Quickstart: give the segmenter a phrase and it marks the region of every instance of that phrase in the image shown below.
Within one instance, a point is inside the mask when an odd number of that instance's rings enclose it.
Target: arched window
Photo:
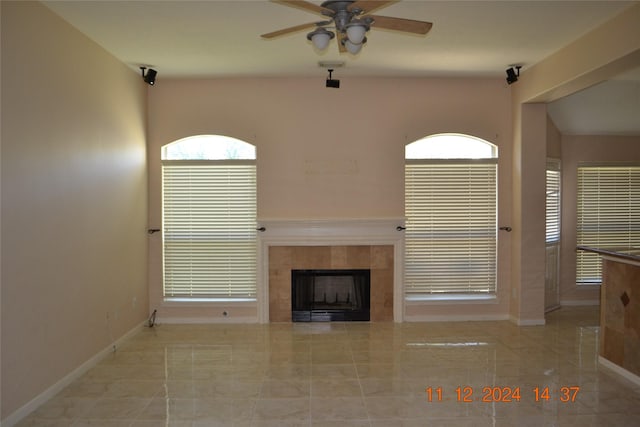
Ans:
[[[217,135],[199,135],[181,139],[162,147],[162,160],[256,160],[256,149],[253,145],[232,137]]]
[[[219,135],[200,135],[181,139],[162,147],[164,295],[165,299],[255,300],[256,295],[256,147],[241,140]]]
[[[405,215],[407,219],[405,237],[405,292],[408,299],[451,298],[471,298],[481,296],[492,296],[496,290],[497,199],[497,146],[473,136],[457,134],[439,134],[423,138],[405,146]]]

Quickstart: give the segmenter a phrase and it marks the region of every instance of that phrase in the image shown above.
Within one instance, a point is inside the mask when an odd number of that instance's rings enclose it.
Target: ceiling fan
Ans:
[[[432,27],[432,23],[428,22],[386,16],[370,15],[371,12],[398,2],[398,0],[328,0],[319,5],[303,0],[271,0],[277,3],[298,8],[325,16],[327,20],[303,24],[264,34],[260,37],[269,39],[294,32],[316,27],[313,31],[307,34],[307,39],[311,40],[316,48],[323,50],[328,46],[331,39],[336,38],[340,52],[348,51],[353,54],[357,54],[366,42],[366,32],[373,27],[423,35],[427,34]],[[327,29],[334,29],[335,33]]]

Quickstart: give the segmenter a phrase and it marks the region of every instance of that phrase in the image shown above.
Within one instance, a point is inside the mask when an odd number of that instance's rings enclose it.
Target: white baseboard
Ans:
[[[478,321],[496,321],[509,320],[509,316],[505,314],[497,314],[493,315],[422,315],[404,316],[404,322],[455,322]]]
[[[630,381],[637,385],[640,385],[640,376],[636,375],[633,373],[616,364],[601,356],[598,356],[598,362],[604,367],[612,371]]]
[[[561,307],[564,306],[596,306],[600,305],[600,301],[601,300],[598,299],[594,300],[561,300],[560,303]]]
[[[54,384],[0,422],[1,427],[12,427],[60,392],[74,381],[78,379],[110,354],[122,344],[142,330],[147,321],[145,320],[95,355]]]
[[[155,323],[159,325],[164,324],[245,324],[258,323],[257,317],[186,317],[158,317]]]

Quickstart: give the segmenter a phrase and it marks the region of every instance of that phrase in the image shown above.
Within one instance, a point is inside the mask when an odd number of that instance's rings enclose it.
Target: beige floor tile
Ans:
[[[322,420],[324,421],[331,420],[335,421],[340,420],[360,420],[368,418],[367,411],[362,397],[335,397],[331,398],[312,398],[310,404],[311,420]]]
[[[125,398],[130,397],[151,398],[159,394],[164,390],[164,382],[157,380],[144,381],[140,380],[122,380],[109,384],[102,397],[113,398]]]
[[[311,369],[311,376],[314,378],[331,378],[354,379],[358,378],[358,374],[356,367],[353,363],[348,363],[332,364],[326,363],[328,364],[312,364]]]
[[[86,398],[81,398],[55,397],[40,407],[32,414],[35,418],[46,419],[72,419],[80,417],[89,411],[96,403],[96,399]]]
[[[313,377],[311,380],[311,397],[315,398],[320,397],[362,397],[362,388],[359,380],[355,379],[325,378]]]
[[[253,416],[253,420],[283,421],[306,422],[310,421],[310,398],[274,398],[270,399],[257,399]]]
[[[135,419],[138,414],[143,411],[146,406],[150,403],[151,399],[139,398],[102,398],[97,400],[93,406],[87,411],[82,414],[79,418],[84,419],[98,419],[102,420],[125,419]]]
[[[546,326],[518,327],[508,322],[369,323],[278,323],[263,325],[161,325],[144,331],[121,345],[119,349],[20,422],[17,426],[217,427],[324,427],[505,426],[637,426],[640,415],[640,387],[597,365],[599,311],[594,307],[573,307],[549,313]],[[484,390],[520,387],[520,401],[482,402]],[[574,402],[560,402],[560,388],[571,386],[580,387]],[[473,402],[460,402],[456,390],[471,387]],[[550,399],[535,401],[533,388],[550,389]],[[432,402],[427,399],[426,387],[432,387]],[[442,397],[433,392],[439,387]]]
[[[67,427],[71,426],[75,422],[71,419],[46,419],[38,418],[33,416],[29,416],[16,424],[16,427]]]
[[[285,398],[310,397],[311,389],[311,381],[308,377],[307,379],[268,379],[263,382],[259,394],[260,398]]]

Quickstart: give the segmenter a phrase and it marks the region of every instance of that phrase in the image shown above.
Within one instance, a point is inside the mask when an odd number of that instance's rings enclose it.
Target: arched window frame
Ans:
[[[495,299],[497,288],[497,172],[498,148],[494,144],[476,137],[460,134],[435,134],[408,144],[405,148],[405,214],[407,218],[405,236],[405,296],[407,300],[472,299]]]
[[[196,135],[177,140],[162,147],[162,161],[177,160],[256,160],[256,147],[249,143],[232,137],[221,135]]]
[[[162,147],[163,211],[163,294],[166,301],[256,301],[257,240],[256,231],[256,149],[253,145],[241,140],[221,135],[197,135],[175,141]]]

